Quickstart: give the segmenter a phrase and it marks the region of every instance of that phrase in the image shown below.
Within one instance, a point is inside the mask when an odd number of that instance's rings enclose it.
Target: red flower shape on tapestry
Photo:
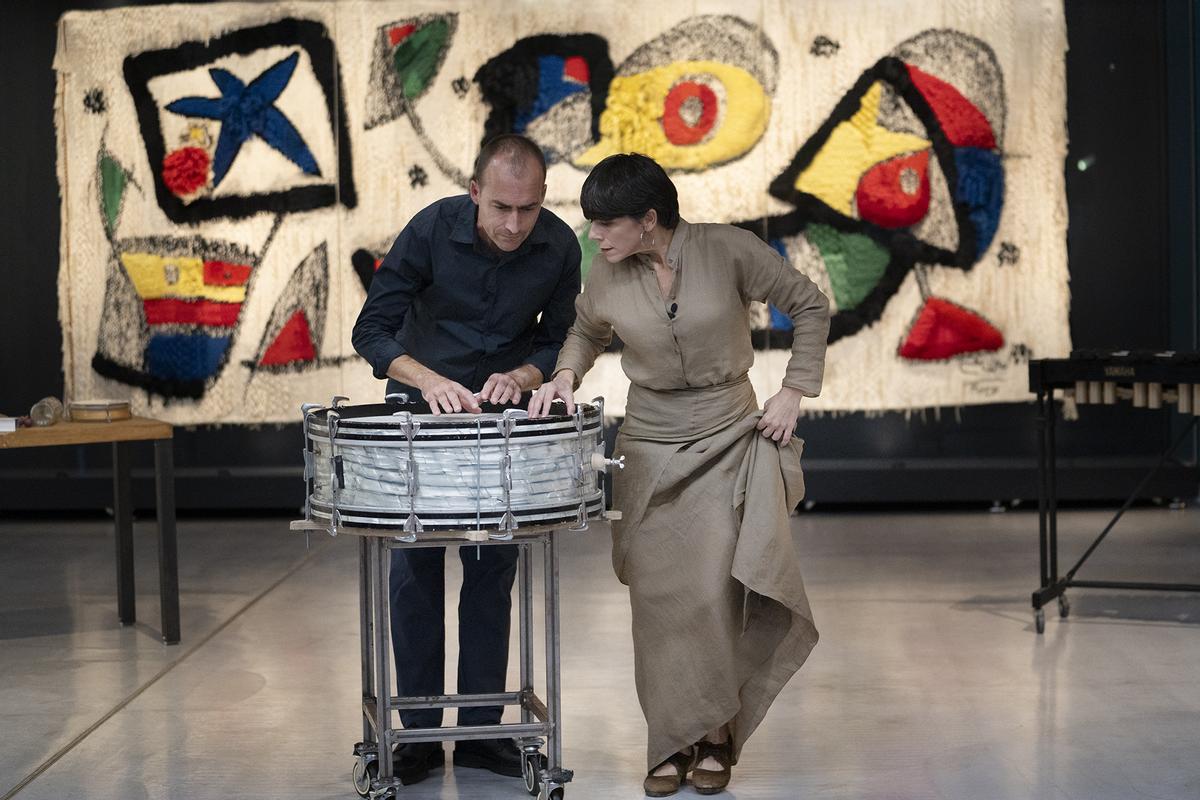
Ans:
[[[207,150],[197,147],[183,147],[167,154],[163,160],[162,173],[164,185],[175,195],[182,198],[193,194],[208,183],[211,160]]]

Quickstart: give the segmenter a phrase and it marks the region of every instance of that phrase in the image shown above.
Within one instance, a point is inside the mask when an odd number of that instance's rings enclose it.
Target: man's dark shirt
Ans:
[[[476,204],[466,195],[436,201],[413,217],[397,238],[375,274],[367,298],[353,330],[352,345],[371,364],[375,377],[383,379],[394,358],[405,354],[439,374],[478,392],[491,374],[531,363],[548,380],[575,312],[574,302],[580,288],[580,246],[571,227],[543,207],[531,233],[517,250],[511,253],[491,252],[476,232]],[[407,392],[412,400],[420,396],[416,390],[389,378],[386,392]]]

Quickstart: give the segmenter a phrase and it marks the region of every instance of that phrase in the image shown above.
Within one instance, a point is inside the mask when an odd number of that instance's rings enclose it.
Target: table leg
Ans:
[[[115,537],[118,605],[119,619],[122,625],[132,625],[136,620],[136,608],[133,553],[130,463],[128,442],[114,442],[112,446],[113,452],[113,506]]]
[[[177,542],[173,458],[173,443],[171,439],[162,439],[154,441],[158,536],[160,600],[161,604],[161,625],[163,641],[169,645],[178,644],[181,638],[180,627],[179,592],[177,558]]]

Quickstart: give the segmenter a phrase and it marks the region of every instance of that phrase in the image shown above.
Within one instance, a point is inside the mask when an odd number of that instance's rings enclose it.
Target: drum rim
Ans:
[[[505,511],[501,510],[476,515],[470,511],[459,512],[421,513],[416,515],[424,529],[431,531],[474,530],[499,530]],[[336,505],[340,526],[364,527],[387,530],[402,530],[411,513],[404,511],[389,511],[363,510],[359,507]],[[514,509],[512,513],[519,523],[524,522],[529,525],[555,524],[578,519],[579,502],[542,508]],[[585,497],[584,504],[588,513],[588,519],[601,518],[604,512],[604,496],[602,491]],[[331,520],[334,506],[312,498],[309,507],[314,517]],[[529,517],[545,517],[551,514],[549,518],[529,519]],[[362,522],[357,519],[369,519],[373,522]],[[477,518],[480,524],[475,528],[474,523]],[[395,520],[391,524],[382,520]]]
[[[367,428],[382,429],[401,428],[406,421],[397,415],[405,410],[402,404],[384,404],[347,405],[334,408],[317,408],[304,416],[310,425],[327,426],[329,411],[339,411],[338,428]],[[437,430],[474,429],[476,414],[435,415],[422,412],[414,414],[422,429]],[[527,417],[508,417],[515,422],[514,430],[531,425],[574,424],[575,416],[566,414],[545,416],[534,419]],[[382,415],[345,416],[341,413],[345,410],[379,406],[396,408],[391,414]],[[600,415],[600,405],[581,400],[576,405],[583,409],[584,420],[598,419]],[[495,429],[497,420],[505,418],[499,413],[495,418],[486,420],[485,428]],[[514,406],[513,410],[523,410]],[[362,420],[371,419],[369,423]]]

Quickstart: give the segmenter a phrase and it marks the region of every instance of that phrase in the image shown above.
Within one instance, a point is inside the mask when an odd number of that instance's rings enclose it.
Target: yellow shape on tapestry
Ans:
[[[770,114],[770,99],[757,79],[742,68],[714,61],[688,61],[669,64],[632,75],[614,78],[610,85],[605,108],[600,120],[601,140],[574,160],[576,166],[592,166],[609,155],[627,152],[638,152],[649,156],[668,169],[699,170],[725,162],[742,155],[755,145],[765,132]],[[695,144],[678,145],[671,142],[664,131],[662,121],[668,93],[682,79],[692,77],[719,81],[724,91],[724,105],[712,135]]]
[[[862,97],[859,110],[847,120],[838,124],[810,164],[796,179],[795,189],[815,196],[837,211],[847,215],[852,214],[852,200],[861,176],[871,167],[880,162],[901,154],[921,151],[931,146],[930,141],[915,135],[892,131],[878,124],[877,116],[883,88],[877,81]]]
[[[144,300],[148,300],[169,297],[189,299],[206,299],[223,302],[244,302],[246,295],[246,286],[230,286],[208,285],[204,283],[204,261],[194,257],[165,256],[145,253],[122,253],[120,258],[139,296]]]

